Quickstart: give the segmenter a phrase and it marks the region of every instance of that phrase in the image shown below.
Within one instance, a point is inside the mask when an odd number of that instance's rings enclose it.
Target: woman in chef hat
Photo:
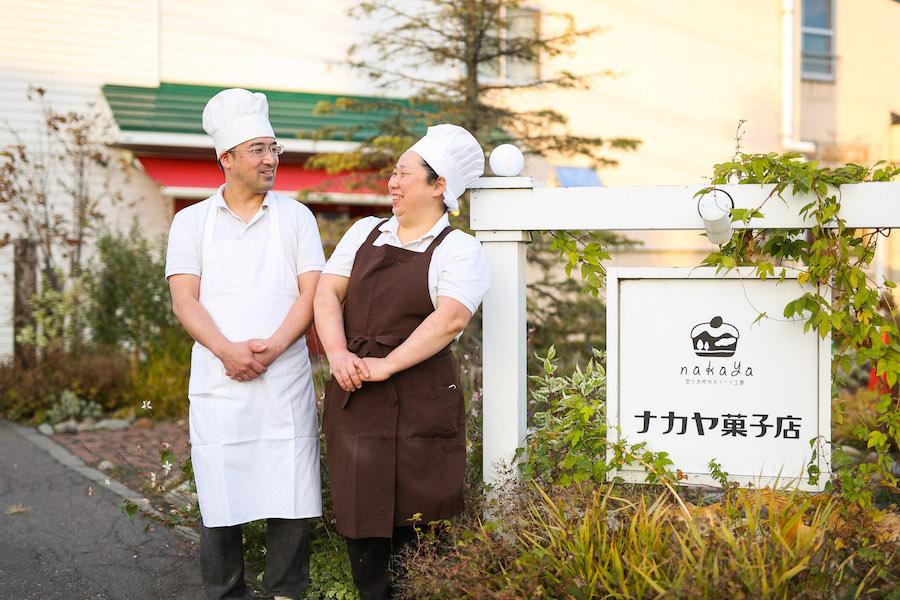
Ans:
[[[414,514],[421,523],[447,518],[461,512],[465,459],[464,402],[456,364],[449,347],[463,331],[489,288],[489,269],[480,243],[473,237],[450,226],[447,211],[458,210],[458,198],[484,170],[484,153],[475,138],[462,127],[446,124],[429,127],[425,136],[399,157],[388,183],[393,215],[390,219],[367,217],[354,224],[339,243],[324,269],[315,298],[315,324],[334,375],[326,391],[324,424],[332,501],[338,531],[346,537],[354,580],[364,600],[390,596],[390,559],[415,536],[411,526]]]

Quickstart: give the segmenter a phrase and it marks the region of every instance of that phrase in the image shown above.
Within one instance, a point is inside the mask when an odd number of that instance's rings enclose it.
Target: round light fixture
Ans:
[[[502,144],[494,149],[490,154],[489,163],[492,172],[498,176],[510,177],[519,175],[524,166],[524,156],[520,149],[511,144]]]

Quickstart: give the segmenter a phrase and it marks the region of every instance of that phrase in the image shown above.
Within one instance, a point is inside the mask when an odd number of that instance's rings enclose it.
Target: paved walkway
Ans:
[[[136,492],[150,492],[152,475],[160,482],[164,477],[160,455],[161,449],[170,449],[177,459],[170,472],[177,474],[181,462],[190,457],[187,424],[159,423],[154,425],[148,421],[143,421],[149,426],[113,431],[92,431],[54,435],[50,437],[88,465],[95,468],[105,461],[112,467],[105,471],[114,479],[120,481]]]
[[[40,440],[37,433],[0,420],[0,598],[20,600],[137,599],[197,599],[202,597],[196,546],[169,528],[158,524],[139,513],[130,518],[121,511],[122,499],[110,487],[128,493],[114,481],[86,479],[80,471],[94,471],[78,464],[63,465],[48,454],[53,448]],[[108,448],[103,441],[93,446],[86,434],[75,434],[67,441],[91,452],[94,459],[109,460],[99,448]],[[139,444],[159,465],[158,448],[150,449],[126,431],[111,437],[106,431],[101,435],[116,439],[126,448]],[[138,459],[122,451],[119,455],[138,465]],[[91,446],[101,454],[94,456]]]

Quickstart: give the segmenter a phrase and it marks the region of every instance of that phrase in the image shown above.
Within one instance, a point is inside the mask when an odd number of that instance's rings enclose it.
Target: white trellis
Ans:
[[[529,177],[486,177],[478,180],[471,188],[471,227],[483,244],[491,269],[492,283],[483,305],[483,461],[485,482],[496,483],[503,478],[497,467],[511,460],[516,450],[523,444],[526,431],[526,362],[525,245],[530,239],[530,230],[704,230],[694,194],[705,185],[616,188],[545,188]],[[891,228],[900,226],[900,183],[861,183],[841,187],[841,216],[849,228]],[[814,196],[785,196],[783,200],[773,196],[763,207],[764,218],[751,220],[749,228],[802,228],[814,226],[814,220],[799,217],[799,208],[811,202]],[[772,185],[728,185],[716,187],[729,193],[737,209],[758,207],[773,189]]]

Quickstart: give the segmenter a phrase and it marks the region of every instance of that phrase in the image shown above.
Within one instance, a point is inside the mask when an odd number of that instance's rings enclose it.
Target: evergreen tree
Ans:
[[[609,71],[578,74],[548,69],[549,60],[574,50],[578,42],[598,33],[596,29],[579,29],[570,14],[533,10],[522,0],[364,0],[349,11],[357,19],[382,26],[348,51],[348,65],[368,78],[383,92],[383,98],[345,99],[318,105],[317,112],[338,117],[342,110],[372,115],[365,125],[328,127],[305,134],[322,139],[341,137],[363,141],[353,152],[316,154],[307,165],[334,173],[350,172],[343,184],[379,191],[400,154],[421,136],[429,124],[452,122],[472,132],[487,150],[503,143],[513,143],[526,153],[551,158],[586,158],[594,167],[615,166],[614,152],[636,149],[639,140],[578,135],[569,130],[567,117],[552,108],[520,111],[508,101],[517,93],[541,90],[587,89],[595,78],[610,75]],[[537,275],[529,286],[529,338],[533,350],[542,351],[552,343],[569,363],[591,357],[591,347],[604,344],[604,305],[598,300],[581,294],[577,282],[562,276],[559,255],[568,255],[571,250],[597,247],[626,241],[598,232],[560,232],[537,237],[529,250],[529,265]],[[465,357],[479,354],[480,320],[474,320],[461,341],[461,354]],[[467,203],[461,203],[462,211],[453,224],[464,229],[468,226]],[[603,275],[597,260],[587,270]]]
[[[468,129],[488,148],[507,142],[515,144],[528,153],[546,156],[587,157],[595,167],[617,164],[609,150],[633,150],[640,142],[630,138],[605,138],[573,134],[564,115],[553,109],[517,110],[508,104],[509,95],[532,90],[586,89],[593,79],[609,72],[578,74],[544,68],[548,60],[573,50],[577,42],[597,33],[596,29],[578,29],[571,15],[554,12],[538,12],[525,7],[523,0],[365,0],[349,11],[357,19],[384,25],[348,51],[348,64],[383,90],[386,99],[343,99],[317,107],[318,112],[355,111],[380,115],[377,127],[357,128],[328,127],[312,134],[331,139],[340,134],[358,139],[363,132],[364,142],[353,152],[319,154],[311,159],[310,166],[334,172],[360,170],[382,174],[393,166],[400,153],[424,133],[424,126],[436,123],[455,123]]]

